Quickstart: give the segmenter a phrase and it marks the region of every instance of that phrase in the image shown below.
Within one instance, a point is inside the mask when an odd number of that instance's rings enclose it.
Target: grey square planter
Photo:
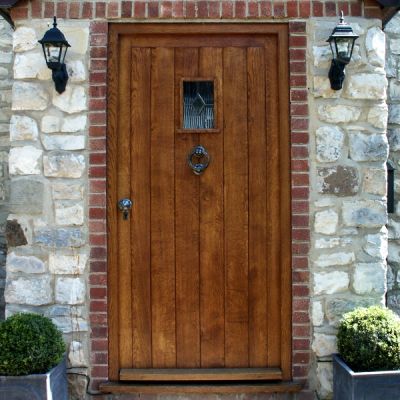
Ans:
[[[355,372],[350,369],[338,355],[333,355],[333,386],[334,400],[400,400],[400,370],[392,371],[366,372]]]
[[[68,392],[66,370],[66,362],[64,357],[63,361],[46,374],[36,374],[21,376],[0,376],[0,400],[68,400]]]

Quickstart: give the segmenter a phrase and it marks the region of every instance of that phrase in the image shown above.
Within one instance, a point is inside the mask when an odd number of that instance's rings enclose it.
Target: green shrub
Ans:
[[[45,373],[60,362],[65,351],[65,345],[61,333],[50,319],[36,314],[24,313],[13,315],[0,324],[0,375],[11,375],[16,376],[37,373]]]
[[[359,308],[345,314],[340,323],[337,337],[338,339],[338,348],[341,358],[355,371],[375,371],[400,369],[400,320],[392,311],[378,306],[374,306],[367,308]]]

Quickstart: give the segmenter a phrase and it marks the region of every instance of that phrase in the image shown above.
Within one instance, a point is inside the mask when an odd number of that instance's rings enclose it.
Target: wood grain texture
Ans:
[[[174,49],[156,48],[152,50],[151,89],[151,224],[152,228],[151,237],[151,264],[152,322],[152,363],[154,368],[176,367],[176,319],[175,296],[175,201],[174,192],[175,188],[174,147],[174,104],[171,100],[174,95]]]

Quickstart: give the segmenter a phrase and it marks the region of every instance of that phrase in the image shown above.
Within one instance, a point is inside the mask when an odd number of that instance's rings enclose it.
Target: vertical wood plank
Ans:
[[[201,134],[201,142],[209,152],[211,159],[210,166],[201,177],[200,184],[200,274],[200,301],[201,323],[201,367],[223,367],[225,363],[224,328],[224,301],[225,295],[224,246],[223,207],[223,144],[222,107],[223,103],[221,86],[222,82],[222,48],[200,48],[199,72],[201,76],[215,77],[219,88],[214,88],[214,99],[216,104],[219,120],[216,124],[221,131],[217,134]]]
[[[266,226],[267,222],[267,203],[266,192],[267,160],[265,113],[265,77],[264,48],[248,48],[247,53],[248,88],[248,126],[249,148],[249,367],[262,367],[267,365],[267,326],[268,322],[267,309],[267,234]]]
[[[223,94],[224,108],[224,195],[225,213],[224,217],[225,227],[225,265],[226,271],[225,296],[225,367],[237,367],[248,366],[248,152],[247,129],[247,92],[246,49],[227,47],[224,51],[224,90]]]
[[[150,272],[151,268],[150,261],[151,257],[150,244],[151,233],[150,220],[150,97],[150,82],[151,54],[150,49],[142,48],[132,48],[132,61],[131,80],[132,84],[131,95],[132,141],[131,156],[132,172],[131,187],[133,206],[131,214],[132,248],[131,256],[132,262],[132,315],[133,359],[132,366],[138,368],[151,368],[151,279]]]
[[[119,72],[120,60],[118,50],[118,35],[113,25],[110,30],[110,37],[108,59],[109,80],[108,91],[108,122],[107,133],[108,137],[107,144],[107,236],[108,252],[107,250],[108,263],[108,304],[109,342],[109,379],[114,380],[119,380],[119,315],[118,292],[118,227],[117,225],[118,213],[116,205],[118,200],[117,193],[118,188],[117,175],[118,143],[118,96]]]
[[[199,145],[199,135],[194,133],[177,133],[175,135],[175,193],[176,211],[175,215],[176,235],[176,324],[177,346],[177,367],[200,367],[200,326],[199,303],[199,181],[200,177],[194,174],[187,164],[187,156],[194,146]],[[181,89],[181,78],[198,78],[198,48],[180,48],[175,50],[175,110],[176,126],[180,128],[180,109],[183,103],[180,93]]]
[[[124,220],[120,212],[118,218],[118,252],[119,306],[119,355],[121,367],[128,367],[132,365],[132,310],[131,263],[130,257],[128,256],[131,252],[131,247],[130,220]],[[130,70],[131,52],[130,41],[127,39],[122,39],[120,46],[120,64],[125,67],[120,68],[119,81],[119,96],[118,147],[125,146],[128,150],[130,147],[131,130],[130,105]],[[117,163],[118,199],[127,198],[131,198],[130,184],[131,174],[130,151],[119,152]]]
[[[175,284],[175,241],[174,156],[174,104],[172,100],[174,95],[174,50],[170,48],[154,48],[152,52],[151,87],[151,223],[152,227],[151,238],[151,264],[152,322],[152,363],[155,368],[176,367]]]
[[[281,297],[280,274],[281,269],[280,236],[281,225],[279,212],[281,204],[280,188],[279,153],[279,114],[278,89],[278,77],[276,60],[277,56],[277,42],[276,37],[267,37],[266,54],[266,85],[267,129],[267,212],[268,246],[267,250],[268,254],[267,260],[268,276],[267,296],[268,312],[268,366],[280,366],[281,339]]]

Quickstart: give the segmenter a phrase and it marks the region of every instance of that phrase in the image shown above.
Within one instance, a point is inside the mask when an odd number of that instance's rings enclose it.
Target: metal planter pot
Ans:
[[[400,400],[400,370],[390,371],[366,372],[355,372],[346,365],[339,355],[333,355],[333,384],[334,400]]]
[[[66,363],[65,358],[60,363],[46,374],[36,374],[20,376],[0,376],[0,400],[24,400],[28,399],[33,400],[68,400],[68,392],[66,370]]]

